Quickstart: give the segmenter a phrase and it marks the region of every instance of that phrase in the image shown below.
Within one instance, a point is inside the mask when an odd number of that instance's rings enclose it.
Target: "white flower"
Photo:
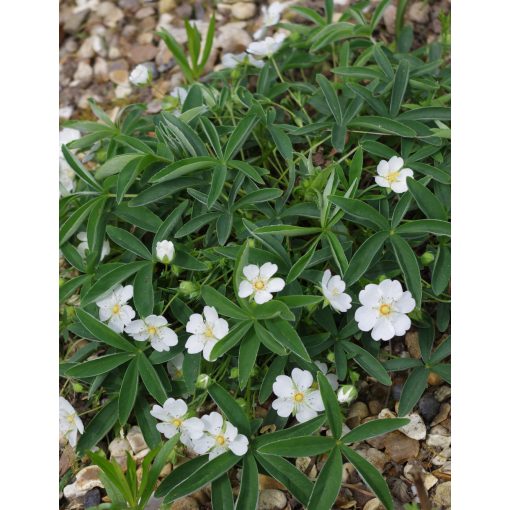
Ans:
[[[242,456],[247,452],[249,442],[247,437],[243,434],[239,434],[237,428],[227,421],[217,412],[212,412],[211,414],[202,416],[201,419],[204,425],[204,435],[193,442],[193,448],[196,453],[202,455],[209,452],[209,460],[210,460],[224,453],[228,450],[232,451],[235,455]]]
[[[89,249],[88,241],[86,232],[82,231],[77,234],[77,238],[82,242],[78,244],[77,249],[78,252],[82,258],[85,258],[87,253],[86,253]],[[100,258],[101,262],[110,252],[110,245],[108,240],[104,240],[101,252]]]
[[[168,240],[165,240],[157,242],[156,247],[156,253],[158,260],[165,264],[169,264],[173,259],[175,255],[175,248],[173,242]]]
[[[137,86],[142,86],[147,85],[151,82],[152,78],[152,74],[150,70],[147,65],[142,64],[138,64],[132,71],[129,76],[129,81],[133,84]]]
[[[349,403],[355,399],[357,397],[358,393],[356,389],[353,385],[344,385],[342,386],[341,386],[337,394],[338,401],[341,403]]]
[[[78,130],[70,128],[64,128],[59,133],[59,182],[67,192],[73,192],[75,185],[75,173],[63,156],[61,146],[75,140],[79,139],[82,136]]]
[[[63,128],[59,133],[59,149],[62,145],[66,145],[71,142],[80,139],[81,135],[80,131],[77,130],[72,128]],[[63,155],[61,152],[61,157],[63,157]]]
[[[78,431],[81,435],[84,430],[83,422],[77,414],[75,410],[69,402],[63,397],[59,397],[59,429],[61,434],[65,437],[73,448],[76,447]]]
[[[263,61],[255,59],[252,55],[245,52],[236,54],[230,53],[223,54],[222,59],[222,65],[226,68],[234,68],[240,65],[244,65],[248,64],[261,69],[264,65]]]
[[[127,303],[133,296],[133,285],[128,285],[126,286],[118,286],[108,295],[104,298],[97,301],[96,304],[99,308],[99,317],[102,322],[108,321],[108,326],[117,333],[120,333],[124,331],[125,326],[129,325],[135,316],[135,312]]]
[[[333,390],[336,390],[339,386],[339,382],[336,374],[332,373],[328,373],[328,368],[326,363],[321,362],[317,360],[314,363],[325,376],[330,384]]]
[[[180,441],[186,446],[191,447],[193,441],[203,436],[204,424],[198,417],[184,418],[188,410],[187,404],[181,399],[168,398],[164,403],[162,407],[158,405],[154,405],[150,413],[154,417],[162,422],[156,425],[157,430],[162,433],[168,439],[172,438],[175,434],[180,433]]]
[[[312,374],[308,371],[294,368],[291,373],[291,377],[284,375],[277,376],[276,380],[273,384],[273,391],[278,398],[273,401],[272,406],[280,417],[287,417],[291,414],[295,414],[298,421],[303,422],[307,421],[317,416],[317,412],[324,411],[325,408],[319,390],[312,389],[313,379]]]
[[[402,193],[408,190],[406,179],[408,177],[413,177],[413,170],[407,168],[403,168],[404,162],[402,157],[392,156],[389,161],[383,160],[378,164],[377,169],[378,174],[375,178],[376,183],[380,186],[386,188],[390,188],[396,193]]]
[[[279,50],[282,45],[285,38],[286,38],[286,34],[282,33],[277,33],[274,37],[270,36],[261,41],[257,41],[250,43],[247,49],[247,52],[257,56],[266,57],[270,57]]]
[[[322,291],[324,296],[329,303],[336,311],[345,312],[352,307],[351,303],[352,298],[344,292],[346,285],[344,281],[338,275],[332,276],[331,271],[327,269],[324,273],[322,280]]]
[[[371,335],[374,340],[389,340],[395,336],[401,336],[411,327],[411,321],[406,314],[411,312],[415,308],[416,304],[409,291],[403,292],[400,282],[393,280],[386,279],[378,285],[372,284],[368,284],[359,294],[359,300],[362,306],[355,311],[355,318],[361,331],[368,331],[372,330]]]
[[[254,295],[254,299],[257,304],[262,304],[272,299],[272,293],[280,291],[285,287],[285,281],[281,278],[271,278],[278,270],[278,265],[268,262],[259,267],[253,264],[246,265],[243,269],[243,274],[248,279],[241,281],[239,288],[239,297],[244,298]]]
[[[153,348],[158,352],[169,351],[171,346],[175,346],[178,342],[178,338],[176,334],[171,328],[167,327],[168,321],[162,316],[150,315],[143,319],[139,319],[132,322],[126,326],[125,331],[137,341],[144,341],[149,340]]]
[[[183,367],[184,357],[183,353],[180,353],[167,362],[167,369],[173,380],[182,379],[183,375]]]
[[[189,321],[186,325],[186,331],[192,334],[186,342],[185,347],[191,355],[202,351],[204,357],[207,361],[211,361],[210,355],[214,345],[228,334],[229,328],[228,324],[226,320],[218,317],[218,313],[214,307],[204,306],[203,315],[199,314],[193,314],[189,317]]]
[[[186,99],[188,92],[185,88],[181,87],[176,87],[170,94],[171,97],[177,98],[180,104],[182,105]]]
[[[292,2],[283,3],[276,1],[269,5],[269,7],[263,5],[261,9],[262,11],[263,21],[262,27],[254,33],[254,38],[258,40],[264,36],[267,30],[267,28],[275,25],[279,22],[282,13]]]

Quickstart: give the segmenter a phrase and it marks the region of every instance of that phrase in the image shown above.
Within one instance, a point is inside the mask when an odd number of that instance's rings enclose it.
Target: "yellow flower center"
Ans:
[[[217,437],[216,435],[216,440],[217,444],[221,446],[222,445],[225,443],[225,439],[224,436],[220,435],[218,435]]]
[[[71,424],[72,424],[76,421],[75,420],[76,413],[74,413],[67,416],[67,421]]]
[[[265,285],[263,281],[261,280],[257,280],[254,284],[254,288],[259,291],[264,289]]]
[[[120,305],[119,304],[115,304],[112,309],[112,313],[115,314],[119,313],[120,309]]]
[[[390,172],[386,177],[387,181],[390,183],[396,182],[398,180],[399,174],[401,172],[397,171],[392,171],[394,172]]]
[[[294,400],[297,402],[302,402],[304,399],[304,394],[300,392],[299,392],[294,395]]]
[[[379,309],[380,314],[386,316],[390,314],[391,313],[391,309],[390,305],[386,304],[382,304]]]
[[[214,334],[212,328],[209,326],[207,326],[204,332],[204,336],[206,336],[208,338],[213,338],[214,336]]]
[[[182,370],[176,370],[175,375],[176,378],[180,378],[184,375],[183,374]]]
[[[179,426],[183,423],[182,422],[180,419],[176,418],[175,418],[172,420],[172,424],[176,427],[181,427]]]
[[[150,326],[148,329],[148,333],[151,335],[155,335],[157,333],[157,329],[153,326]]]

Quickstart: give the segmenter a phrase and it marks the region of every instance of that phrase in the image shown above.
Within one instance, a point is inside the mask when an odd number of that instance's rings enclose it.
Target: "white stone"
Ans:
[[[425,439],[426,435],[426,426],[422,419],[420,415],[416,413],[413,413],[405,417],[411,420],[409,424],[404,426],[399,429],[402,433],[409,437],[413,439],[420,440]]]

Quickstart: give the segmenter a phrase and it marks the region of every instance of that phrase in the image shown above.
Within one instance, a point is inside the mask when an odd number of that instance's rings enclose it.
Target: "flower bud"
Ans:
[[[248,409],[247,408],[247,403],[245,399],[238,397],[240,398],[236,398],[236,403],[244,410]]]
[[[179,287],[181,294],[191,297],[195,296],[200,290],[200,286],[193,282],[184,280],[180,282]]]
[[[432,252],[426,251],[421,255],[420,259],[423,265],[426,266],[430,265],[434,260],[435,258],[434,254]]]
[[[332,363],[336,362],[335,361],[335,356],[333,352],[328,352],[327,356],[327,360]]]
[[[165,240],[157,242],[156,247],[156,254],[159,261],[165,264],[169,264],[173,259],[175,255],[175,250],[173,242],[168,240]]]
[[[195,386],[199,389],[206,389],[210,384],[211,383],[211,379],[209,375],[205,374],[200,374],[197,378]]]
[[[83,387],[80,383],[74,382],[76,383],[72,383],[73,391],[76,393],[80,393],[84,391]]]
[[[239,376],[239,371],[238,367],[233,367],[230,371],[230,379],[237,379]]]
[[[355,399],[357,397],[358,393],[356,389],[353,385],[342,385],[338,391],[337,395],[339,403],[349,403]]]

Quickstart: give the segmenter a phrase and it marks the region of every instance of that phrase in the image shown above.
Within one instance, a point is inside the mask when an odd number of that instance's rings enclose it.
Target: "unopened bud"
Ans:
[[[345,404],[349,403],[357,397],[358,393],[356,389],[353,385],[342,385],[338,391],[337,396],[340,403]]]
[[[426,266],[430,265],[435,259],[434,253],[427,251],[421,255],[420,259],[423,265]]]
[[[195,386],[199,389],[205,389],[210,385],[211,381],[211,379],[209,375],[205,374],[200,374],[197,378]]]

